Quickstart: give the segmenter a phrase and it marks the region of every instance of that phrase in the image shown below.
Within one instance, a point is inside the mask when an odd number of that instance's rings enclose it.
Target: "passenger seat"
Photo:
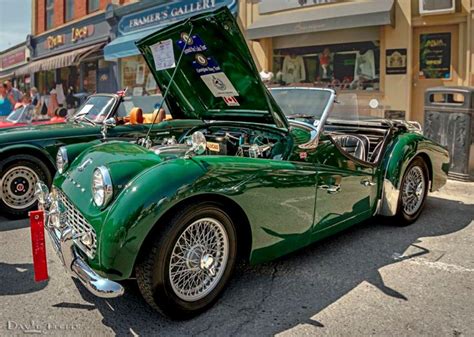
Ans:
[[[143,124],[144,121],[143,112],[141,108],[134,107],[131,111],[130,114],[130,120],[129,124],[134,125],[139,124]]]
[[[367,161],[368,149],[370,142],[366,136],[362,137],[358,135],[340,134],[332,134],[331,136],[334,141],[347,153],[352,156],[362,161]]]

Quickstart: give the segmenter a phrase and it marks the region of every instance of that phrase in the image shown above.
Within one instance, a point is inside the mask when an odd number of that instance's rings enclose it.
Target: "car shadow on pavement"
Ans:
[[[170,321],[156,313],[141,299],[137,286],[131,281],[126,283],[126,294],[120,298],[105,300],[94,297],[78,284],[78,288],[84,300],[95,306],[103,316],[103,324],[109,327],[118,335],[203,335],[207,336],[256,335],[269,336],[289,329],[301,324],[310,324],[319,328],[325,328],[322,323],[311,318],[364,282],[370,283],[387,296],[402,301],[411,301],[405,295],[385,284],[378,270],[384,267],[417,256],[428,256],[431,252],[420,243],[421,238],[447,235],[461,230],[469,225],[474,218],[474,207],[457,201],[430,197],[427,201],[425,211],[416,223],[408,227],[397,227],[388,225],[385,220],[374,218],[337,235],[273,262],[254,266],[239,265],[229,286],[215,306],[200,316],[187,321]],[[416,253],[409,255],[404,255],[408,248]]]
[[[0,232],[3,232],[15,230],[29,227],[29,223],[28,220],[14,220],[6,218],[0,216]]]
[[[40,282],[31,282],[34,278],[34,273],[33,264],[29,263],[23,264],[11,264],[0,262],[0,268],[2,276],[0,283],[0,296],[11,295],[16,295],[27,294],[39,291],[47,287],[48,281]]]

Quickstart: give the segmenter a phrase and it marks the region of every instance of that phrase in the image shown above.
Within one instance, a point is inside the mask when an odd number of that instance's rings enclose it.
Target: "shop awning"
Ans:
[[[393,12],[394,0],[370,0],[362,2],[346,2],[327,5],[314,6],[307,9],[301,9],[273,14],[263,15],[255,22],[247,28],[247,37],[250,39],[258,39],[263,38],[298,34],[325,31],[392,24],[393,20]]]
[[[6,72],[4,73],[0,72],[0,82],[4,82],[2,81],[10,79],[14,77],[14,73],[12,72]]]
[[[103,48],[104,43],[100,43],[60,54],[47,58],[36,60],[16,70],[15,71],[15,75],[24,75],[34,73],[40,71],[52,70],[73,65],[77,65],[85,58],[89,55]]]
[[[116,59],[130,56],[139,55],[140,53],[136,47],[135,42],[144,37],[150,34],[157,29],[150,29],[119,37],[114,40],[104,47],[104,60],[110,61]]]

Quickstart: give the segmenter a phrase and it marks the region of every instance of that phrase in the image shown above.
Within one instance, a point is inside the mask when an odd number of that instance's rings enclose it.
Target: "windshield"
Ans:
[[[16,123],[29,123],[32,121],[34,110],[34,106],[32,105],[28,105],[26,106],[22,106],[18,108],[12,112],[10,114],[6,119],[7,122]]]
[[[308,118],[315,119],[319,119],[324,111],[325,108],[329,103],[331,92],[327,90],[323,90],[299,88],[274,88],[269,90],[288,119],[303,119]]]
[[[78,110],[75,116],[75,119],[83,119],[91,121],[95,123],[101,123],[107,116],[110,112],[115,102],[115,98],[110,96],[102,96],[98,95],[96,96],[91,96]]]

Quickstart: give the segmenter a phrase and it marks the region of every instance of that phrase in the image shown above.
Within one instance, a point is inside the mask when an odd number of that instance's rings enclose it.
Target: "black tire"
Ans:
[[[237,235],[233,221],[218,203],[207,202],[188,206],[181,210],[166,221],[158,224],[158,228],[153,232],[151,240],[147,240],[148,245],[141,255],[135,269],[138,286],[144,298],[150,306],[164,315],[172,319],[188,319],[204,311],[214,304],[230,279],[235,264],[237,253]],[[227,262],[224,267],[219,270],[220,277],[212,289],[202,298],[191,301],[182,299],[174,289],[170,277],[170,263],[173,250],[181,236],[196,220],[210,218],[217,220],[221,224],[220,228],[224,228],[228,239]],[[203,255],[209,255],[203,253],[199,259],[202,263]]]
[[[34,192],[36,180],[41,180],[50,186],[52,179],[51,173],[46,165],[40,160],[30,155],[14,155],[0,161],[0,210],[1,214],[9,218],[17,219],[26,217],[28,212],[37,208],[37,202],[31,199]],[[15,168],[18,170],[17,175],[13,177]],[[21,186],[21,189],[15,190],[14,186]],[[23,173],[21,170],[23,167]]]
[[[428,191],[429,185],[429,178],[428,169],[425,161],[421,157],[416,157],[409,165],[406,169],[400,185],[400,194],[397,209],[397,213],[393,219],[393,224],[400,226],[407,226],[413,223],[417,220],[421,213],[423,209]],[[411,172],[416,172],[420,173],[421,171],[424,186],[422,192],[417,199],[421,197],[421,199],[415,208],[411,212],[407,211],[405,207],[407,203],[404,200],[404,191],[409,183],[410,177]]]

